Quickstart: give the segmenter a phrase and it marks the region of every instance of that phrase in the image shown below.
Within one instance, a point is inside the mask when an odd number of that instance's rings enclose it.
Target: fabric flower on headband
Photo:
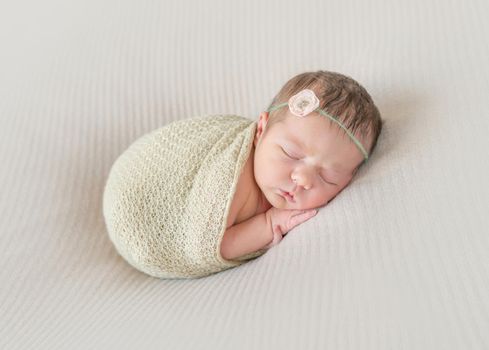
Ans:
[[[307,115],[315,110],[319,107],[320,101],[312,90],[308,89],[304,89],[289,99],[288,104],[291,113],[299,117],[303,117]]]

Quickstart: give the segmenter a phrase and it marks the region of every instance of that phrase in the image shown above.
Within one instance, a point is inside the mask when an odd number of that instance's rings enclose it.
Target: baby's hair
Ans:
[[[370,149],[366,150],[370,155],[375,148],[379,136],[381,132],[384,121],[381,117],[380,113],[366,89],[349,76],[334,72],[321,70],[314,72],[306,72],[295,76],[285,83],[279,92],[273,99],[267,109],[268,110],[273,106],[286,102],[294,95],[304,89],[308,89],[313,90],[320,101],[319,107],[335,117],[354,135],[359,130],[360,137],[364,140],[371,140]],[[271,112],[266,129],[267,130],[274,124],[283,121],[287,115],[288,108],[281,108]],[[328,119],[330,123],[337,125]]]

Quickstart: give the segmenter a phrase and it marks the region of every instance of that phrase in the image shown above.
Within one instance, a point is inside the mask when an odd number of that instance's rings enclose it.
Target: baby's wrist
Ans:
[[[268,210],[263,214],[265,214],[266,224],[266,228],[265,233],[266,235],[269,239],[269,243],[273,241],[274,235],[272,227],[272,222],[270,212],[270,210]]]
[[[268,249],[278,244],[282,239],[283,238],[281,234],[279,233],[274,233],[273,239],[266,247],[265,245],[265,249]]]
[[[268,243],[264,248],[264,249],[268,249],[272,247],[280,242],[282,238],[282,236],[279,232],[275,233],[272,226],[272,222],[270,213],[270,209],[269,211],[265,212],[266,222],[266,234],[268,238]]]

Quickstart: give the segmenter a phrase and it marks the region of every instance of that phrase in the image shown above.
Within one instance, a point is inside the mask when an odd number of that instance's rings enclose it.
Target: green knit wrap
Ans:
[[[263,254],[266,249],[245,255],[234,260],[225,260],[220,254],[220,244],[226,228],[226,222],[239,177],[250,154],[257,124],[249,119],[233,115],[212,115],[175,121],[140,137],[117,158],[110,171],[104,191],[103,212],[109,236],[118,252],[127,262],[140,271],[158,278],[196,278],[205,276],[240,265]]]

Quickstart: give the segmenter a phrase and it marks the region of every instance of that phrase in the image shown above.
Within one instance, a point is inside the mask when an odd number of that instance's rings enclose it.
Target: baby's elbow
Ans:
[[[220,245],[220,253],[223,259],[230,260],[231,258],[230,253],[231,255],[230,249],[229,242],[230,244],[229,236],[230,236],[228,231],[227,230],[224,234],[223,238]]]

